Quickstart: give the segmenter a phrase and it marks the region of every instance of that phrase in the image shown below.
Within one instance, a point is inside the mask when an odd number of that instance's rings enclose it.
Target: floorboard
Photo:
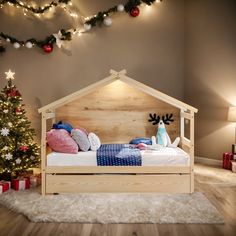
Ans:
[[[236,185],[235,181],[230,182],[232,177],[235,179],[236,174],[232,174],[230,171],[214,168],[208,166],[206,170],[214,171],[212,173],[218,173],[217,177],[196,173],[195,178],[195,191],[199,191],[205,194],[205,195],[224,217],[225,224],[208,224],[210,225],[204,224],[91,224],[69,223],[36,223],[30,222],[22,215],[14,212],[0,205],[0,236],[62,236],[67,235],[72,236],[76,235],[83,236],[163,236],[167,235],[176,236],[236,236]],[[222,178],[222,182],[220,177],[223,172]],[[201,168],[201,165],[196,167]]]

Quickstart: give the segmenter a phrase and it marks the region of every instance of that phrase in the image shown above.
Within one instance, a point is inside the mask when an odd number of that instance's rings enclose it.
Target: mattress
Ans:
[[[174,148],[164,147],[157,150],[141,150],[142,162],[142,166],[189,166],[190,160],[189,155],[184,151],[180,148]],[[81,151],[76,154],[69,154],[63,153],[53,152],[47,155],[47,166],[97,166],[97,162],[96,151],[91,151],[83,152]]]

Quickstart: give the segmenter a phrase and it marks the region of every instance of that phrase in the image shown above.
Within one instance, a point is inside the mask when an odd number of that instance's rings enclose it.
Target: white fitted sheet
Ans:
[[[166,147],[159,150],[141,150],[142,162],[142,166],[177,166],[182,165],[189,166],[190,160],[189,156],[186,152],[179,148],[172,148]],[[81,151],[76,154],[69,154],[63,153],[53,152],[47,155],[47,166],[97,166],[96,151],[92,151],[84,152]]]

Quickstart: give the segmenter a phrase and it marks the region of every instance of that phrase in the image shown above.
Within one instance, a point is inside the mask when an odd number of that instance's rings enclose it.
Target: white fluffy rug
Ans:
[[[223,220],[216,209],[203,194],[198,192],[191,195],[187,194],[109,194],[92,194],[62,195],[50,195],[43,198],[37,190],[32,190],[17,192],[12,190],[0,195],[0,202],[1,204],[25,215],[30,220],[34,222],[70,222],[93,223],[161,223],[223,223]]]

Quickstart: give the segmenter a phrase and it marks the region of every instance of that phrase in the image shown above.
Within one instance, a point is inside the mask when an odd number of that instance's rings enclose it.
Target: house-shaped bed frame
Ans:
[[[191,106],[128,77],[125,70],[118,72],[111,70],[109,76],[89,86],[58,100],[39,109],[42,116],[41,152],[42,184],[42,194],[63,193],[96,192],[156,192],[179,193],[194,193],[194,115],[198,110]],[[142,126],[148,131],[152,127],[147,125],[148,115],[148,111],[155,112],[159,105],[163,108],[164,103],[173,110],[177,117],[177,124],[175,136],[179,135],[181,139],[180,147],[188,153],[190,157],[190,166],[81,166],[47,166],[47,156],[46,133],[50,125],[55,122],[62,119],[74,123],[76,118],[81,126],[89,126],[94,125],[95,133],[98,133],[103,142],[120,142],[129,141],[124,138],[128,133],[132,133],[129,138],[137,131],[137,127],[133,126],[131,122],[144,122]],[[107,119],[118,113],[126,116],[118,117],[118,128],[111,130],[113,123]],[[120,97],[113,99],[119,89],[120,83],[125,90],[124,100]],[[108,98],[104,98],[104,89],[112,94]],[[107,132],[103,134],[105,128],[101,125],[108,125]],[[119,128],[123,128],[123,136],[120,136]],[[148,132],[137,134],[147,136]],[[188,130],[188,139],[184,136]],[[124,108],[130,102],[130,107]],[[103,108],[94,108],[102,105]],[[76,104],[81,107],[76,108]],[[164,109],[164,113],[169,110]],[[95,109],[94,113],[91,111]],[[119,83],[112,86],[115,83]]]

